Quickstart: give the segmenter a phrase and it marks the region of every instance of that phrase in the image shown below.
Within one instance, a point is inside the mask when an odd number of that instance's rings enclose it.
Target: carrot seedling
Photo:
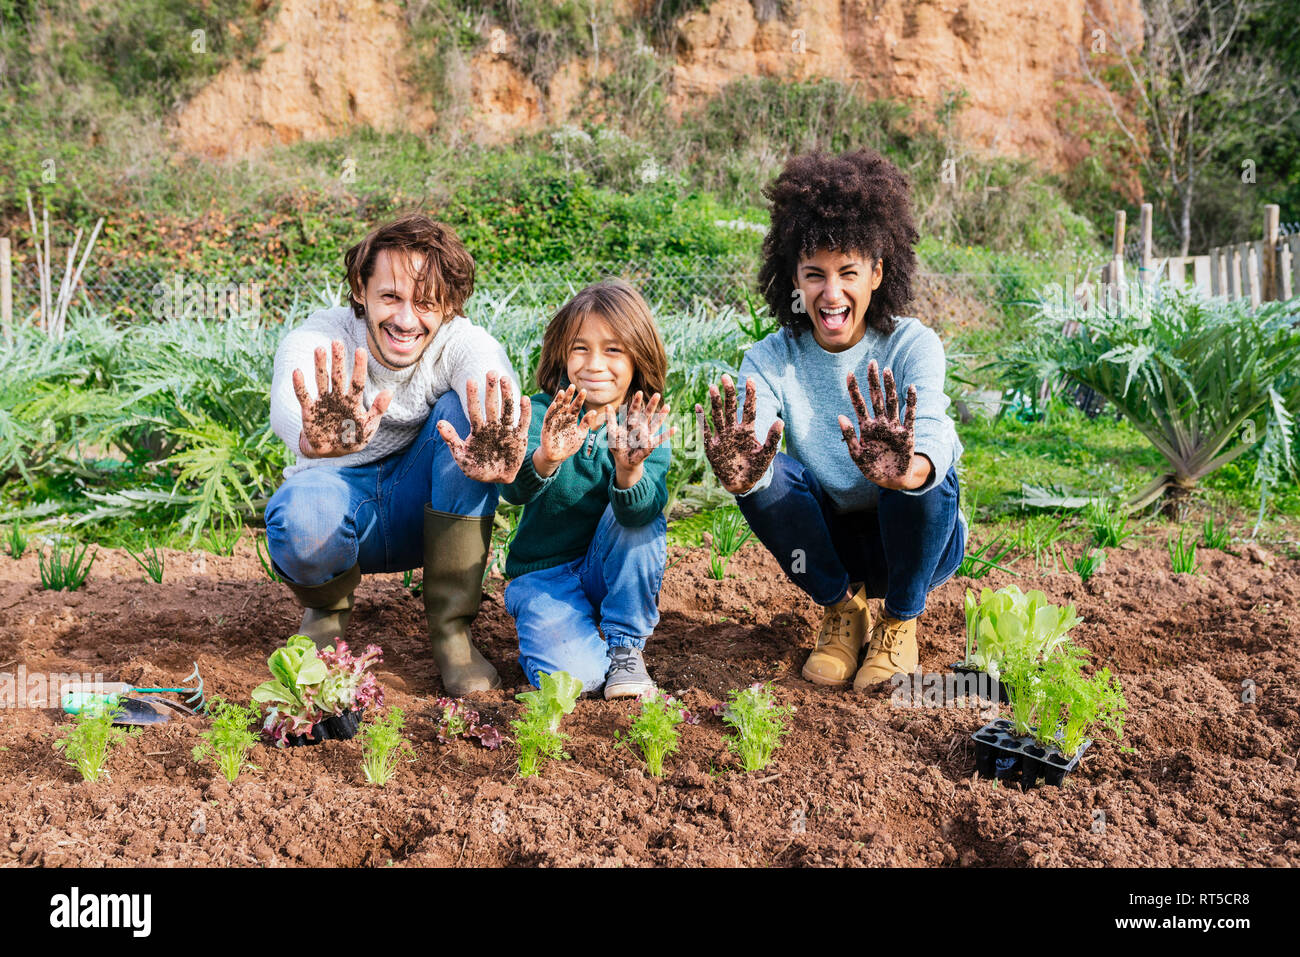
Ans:
[[[651,776],[658,778],[663,776],[663,760],[680,748],[678,725],[691,722],[691,716],[676,699],[653,693],[642,698],[640,713],[633,722],[629,732],[624,736],[616,735],[616,747],[628,742],[634,744],[641,750]]]
[[[110,707],[83,709],[62,737],[54,743],[55,749],[63,751],[69,765],[77,769],[86,781],[97,781],[101,774],[109,775],[102,769],[111,748],[122,742],[127,736],[142,733],[140,728],[127,729],[114,726],[113,721],[120,712]]]
[[[393,706],[385,718],[378,718],[364,725],[358,733],[364,749],[362,767],[367,781],[383,787],[396,771],[398,762],[404,758],[415,761],[414,749],[411,743],[401,735],[404,724],[404,710]]]
[[[573,712],[583,684],[563,670],[550,675],[544,674],[539,675],[540,689],[516,695],[517,700],[524,701],[526,708],[520,718],[510,724],[520,750],[519,771],[520,777],[531,777],[539,772],[541,763],[546,759],[566,759],[570,756],[563,750],[563,743],[568,737],[558,730],[562,716]]]
[[[734,734],[728,737],[728,746],[740,759],[745,770],[752,772],[766,767],[780,742],[780,738],[789,731],[784,722],[794,711],[790,706],[778,706],[773,698],[771,681],[765,684],[755,683],[743,691],[729,691],[729,703],[720,713],[724,722],[733,728]]]
[[[259,721],[259,713],[251,707],[244,707],[216,696],[206,709],[212,718],[212,728],[199,736],[204,739],[192,752],[193,761],[201,763],[208,757],[215,758],[227,781],[233,783],[247,760],[248,755],[260,735],[249,727]],[[255,765],[248,766],[256,770]]]

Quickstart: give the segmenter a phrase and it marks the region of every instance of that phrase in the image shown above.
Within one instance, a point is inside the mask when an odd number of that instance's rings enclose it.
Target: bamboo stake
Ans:
[[[67,300],[64,307],[63,316],[60,321],[60,339],[66,324],[66,315],[74,292],[81,279],[84,268],[104,221],[103,217],[100,217],[91,233],[79,264],[73,277]]]
[[[69,292],[69,283],[77,251],[83,234],[83,230],[78,229],[74,239],[74,244],[68,251],[67,260],[51,322],[51,337],[60,340],[63,336],[60,320],[65,300]]]
[[[44,272],[42,264],[42,251],[37,228],[37,223],[29,189],[26,193],[26,198],[33,243],[35,250],[38,278],[40,285],[40,292],[38,298],[38,306],[40,313],[38,327],[44,333],[45,304],[44,299]]]
[[[48,207],[43,204],[44,245],[45,249],[43,286],[45,318],[45,330],[48,335],[51,330],[52,316],[52,304],[51,300],[52,288],[52,277],[51,270],[52,266]]]
[[[3,328],[4,337],[7,344],[13,346],[12,286],[12,269],[11,242],[8,237],[2,237],[0,241],[0,324]]]

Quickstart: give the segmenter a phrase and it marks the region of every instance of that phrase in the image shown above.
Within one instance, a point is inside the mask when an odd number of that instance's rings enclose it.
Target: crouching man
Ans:
[[[522,424],[514,421],[518,382],[502,346],[460,313],[474,286],[475,262],[452,230],[422,215],[410,214],[374,230],[345,254],[350,304],[317,312],[283,338],[275,358],[271,400],[271,427],[298,455],[266,509],[267,542],[272,562],[305,611],[300,630],[323,646],[345,636],[355,589],[363,573],[396,572],[424,566],[423,597],[432,652],[447,692],[453,696],[500,687],[499,673],[469,640],[469,625],[478,612],[499,483],[512,480],[526,451],[528,403],[522,403]],[[477,392],[485,384],[482,410]]]

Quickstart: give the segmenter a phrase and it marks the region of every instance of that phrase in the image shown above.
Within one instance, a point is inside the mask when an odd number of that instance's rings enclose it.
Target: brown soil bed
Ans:
[[[1040,587],[1056,602],[1076,602],[1085,620],[1074,636],[1121,677],[1131,710],[1124,747],[1107,738],[1097,743],[1062,787],[1019,788],[975,778],[970,733],[984,722],[971,708],[896,708],[888,695],[819,690],[798,677],[820,615],[761,548],[749,545],[732,563],[728,580],[710,580],[705,551],[675,549],[661,598],[662,621],[646,655],[657,681],[703,715],[659,781],[648,778],[638,757],[615,745],[614,731],[628,726],[634,703],[583,699],[565,724],[571,760],[546,766],[539,779],[519,780],[510,743],[491,753],[470,742],[438,743],[433,724],[441,684],[422,640],[422,606],[393,575],[367,577],[359,588],[351,638],[382,645],[388,702],[405,708],[418,756],[384,789],[366,785],[355,740],[281,751],[263,746],[234,786],[189,757],[203,724],[195,718],[148,730],[111,754],[109,781],[85,784],[52,748],[63,713],[29,708],[0,710],[0,863],[30,865],[935,865],[1120,865],[1139,866],[1288,865],[1297,861],[1300,722],[1300,562],[1275,557],[1270,565],[1210,551],[1201,576],[1172,576],[1163,550],[1120,551],[1086,588],[1072,575],[992,575],[978,583],[956,578],[933,594],[921,625],[921,668],[939,672],[961,657],[964,642],[963,591],[969,585]],[[85,589],[74,594],[39,591],[35,556],[0,560],[0,672],[93,672],[138,683],[174,683],[198,661],[209,691],[243,700],[266,675],[265,656],[294,630],[300,614],[286,588],[265,580],[247,537],[232,559],[169,551],[164,584],[144,580],[126,552],[100,551]],[[780,699],[797,707],[792,729],[768,770],[746,775],[726,749],[723,724],[706,710],[733,688],[775,678]],[[520,709],[513,694],[525,689],[497,579],[474,627],[481,645],[503,674],[506,690],[473,696],[473,706],[504,731]],[[1243,702],[1243,682],[1253,682],[1254,702]]]

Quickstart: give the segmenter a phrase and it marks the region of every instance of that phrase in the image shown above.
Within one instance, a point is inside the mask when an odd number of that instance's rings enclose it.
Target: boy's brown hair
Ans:
[[[646,301],[634,288],[623,280],[609,279],[587,286],[576,294],[554,314],[545,332],[536,377],[539,388],[550,395],[556,394],[567,382],[567,364],[569,352],[583,322],[588,316],[595,315],[609,324],[622,343],[633,365],[633,376],[627,393],[628,399],[641,390],[647,403],[654,393],[664,393],[667,370],[666,348]]]
[[[423,255],[424,261],[415,278],[414,294],[416,304],[425,308],[438,307],[447,321],[460,315],[465,302],[473,292],[476,262],[450,226],[435,221],[426,215],[412,212],[374,229],[346,252],[344,259],[354,315],[364,319],[365,311],[362,301],[366,284],[373,274],[378,253],[385,249],[397,251],[408,263],[413,254]]]

